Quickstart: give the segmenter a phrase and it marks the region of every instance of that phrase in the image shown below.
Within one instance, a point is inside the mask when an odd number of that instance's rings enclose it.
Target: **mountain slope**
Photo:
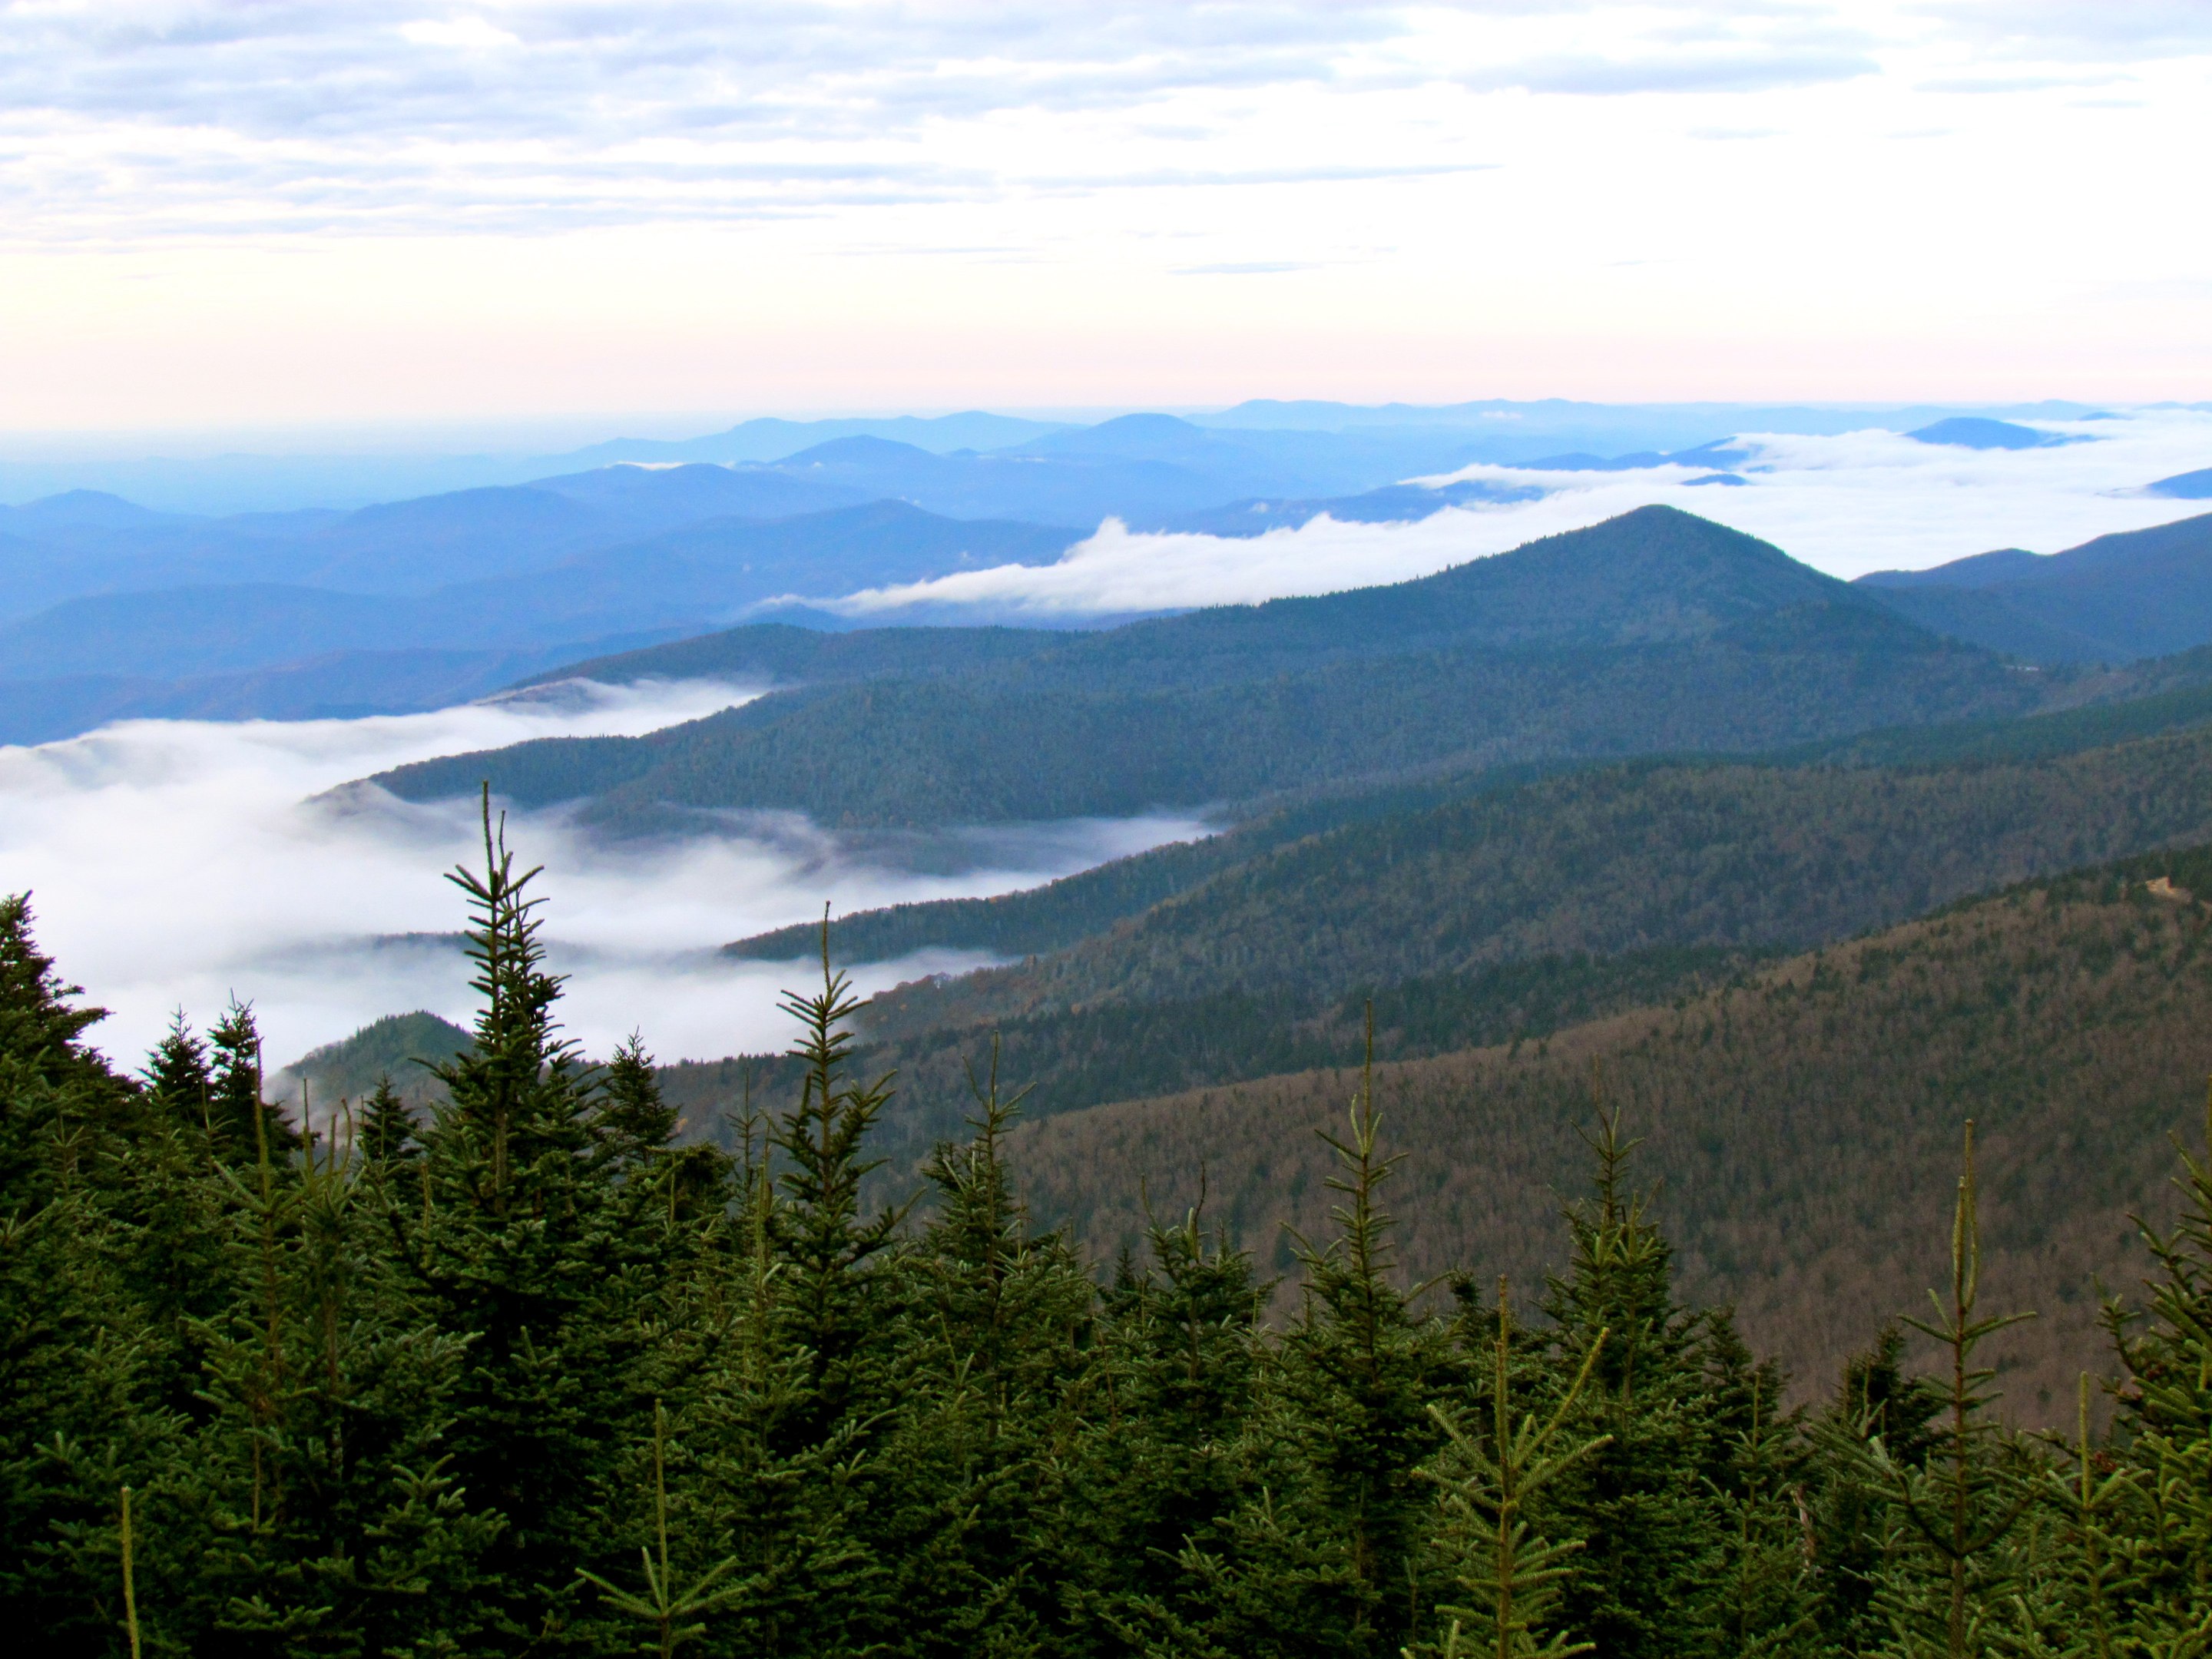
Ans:
[[[1186,809],[1433,769],[1461,771],[1548,757],[1761,749],[1889,724],[2033,708],[2045,691],[1978,653],[1942,645],[1877,614],[1816,607],[1759,618],[1703,640],[1607,649],[1430,652],[1339,661],[1255,683],[1119,695],[1020,684],[1051,673],[1051,661],[1035,658],[993,676],[896,681],[790,692],[641,738],[550,741],[397,768],[374,781],[407,799],[466,794],[482,780],[524,805],[591,798],[586,819],[611,831],[664,830],[693,811],[802,810],[832,825],[921,826]]]
[[[1222,860],[1185,889],[1060,950],[1000,969],[903,985],[870,1003],[865,1029],[880,1059],[905,1079],[897,1132],[924,1142],[957,1124],[969,1064],[1000,1034],[1010,1075],[1036,1084],[1032,1111],[1049,1115],[1137,1091],[1224,1083],[1358,1054],[1362,998],[1375,998],[1382,1054],[1397,1059],[1504,1037],[1690,989],[1760,956],[1822,945],[2019,879],[2095,860],[2212,840],[2212,731],[2199,731],[2045,761],[1892,769],[1639,764],[1569,775],[1261,847],[1238,860],[1233,847],[1202,843],[1181,855]],[[1064,891],[1062,902],[1174,869],[1149,858]]]
[[[1448,775],[1415,784],[1331,793],[1273,811],[1200,841],[1165,845],[1033,888],[986,897],[919,902],[838,915],[832,923],[832,952],[842,962],[883,962],[932,948],[1029,957],[1065,949],[1271,849],[1352,824],[1404,816],[1479,796],[1501,796],[1534,781],[1530,773],[1574,769],[1577,763],[1560,762],[1541,768],[1495,769],[1474,776]],[[2174,684],[2142,696],[2012,720],[1893,728],[1747,758],[1746,765],[1779,767],[1953,767],[1979,763],[2022,763],[2103,748],[2212,723],[2212,652],[2198,652],[2160,665]],[[723,952],[741,960],[786,960],[807,957],[818,944],[818,924],[808,921],[732,942]]]
[[[2108,535],[2060,553],[2040,556],[2012,550],[1986,554],[1917,573],[1879,572],[1860,579],[1855,587],[1925,628],[2018,657],[2045,662],[2123,661],[2178,652],[2212,641],[2212,514],[2143,530]]]
[[[1407,1155],[1393,1193],[1401,1259],[1414,1279],[1469,1264],[1529,1286],[1565,1250],[1564,1230],[1532,1233],[1526,1218],[1584,1185],[1594,1076],[1644,1143],[1635,1166],[1676,1247],[1684,1295],[1735,1304],[1753,1345],[1784,1355],[1808,1390],[1824,1388],[1881,1310],[1910,1312],[1942,1274],[1962,1121],[1978,1121],[1984,1195],[1985,1306],[2039,1308],[2044,1316],[2003,1342],[2008,1397],[2029,1418],[2069,1410],[2077,1371],[2097,1367],[2096,1281],[2124,1291],[2145,1267],[2127,1212],[2148,1197],[2154,1218],[2169,1208],[2170,1133],[2202,1133],[2203,1077],[2212,1070],[2212,919],[2200,902],[2172,902],[2146,890],[2144,878],[2171,873],[2186,891],[2212,890],[2212,862],[2198,854],[2039,884],[1771,968],[1739,986],[1522,1043],[1377,1068],[1386,1150]],[[1158,1215],[1178,1215],[1207,1188],[1206,1217],[1280,1265],[1284,1220],[1312,1232],[1328,1202],[1329,1152],[1310,1131],[1338,1128],[1358,1074],[1338,1069],[1095,1109],[1031,1122],[1015,1133],[1009,1158],[1043,1218],[1065,1220],[1101,1258],[1139,1231],[1139,1199]]]
[[[453,757],[379,775],[377,783],[413,799],[467,793],[483,778],[518,802],[595,798],[589,817],[608,829],[662,829],[687,810],[804,809],[834,824],[921,824],[1109,814],[1195,806],[1436,769],[1461,770],[1558,757],[1760,749],[1891,725],[2025,712],[2066,692],[2063,683],[2010,673],[1988,655],[1936,641],[1856,592],[1754,539],[1671,509],[1649,508],[1413,582],[1249,607],[1225,607],[1082,635],[964,674],[787,692],[690,726],[635,738]]]

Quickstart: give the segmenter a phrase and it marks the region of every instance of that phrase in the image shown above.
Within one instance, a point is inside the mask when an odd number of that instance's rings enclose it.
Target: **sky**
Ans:
[[[1405,398],[2197,399],[2212,386],[2212,220],[2193,208],[2198,161],[2212,149],[2212,8],[2197,0],[1765,0],[1705,4],[1095,0],[1080,6],[672,0],[4,0],[0,17],[0,433],[550,416],[575,413],[1219,405],[1250,396]]]

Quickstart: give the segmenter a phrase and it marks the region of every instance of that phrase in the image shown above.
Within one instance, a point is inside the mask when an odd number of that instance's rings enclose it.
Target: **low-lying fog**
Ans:
[[[590,687],[419,715],[291,723],[134,721],[40,748],[0,748],[0,890],[32,889],[39,939],[63,973],[112,1013],[91,1036],[105,1053],[134,1068],[180,1004],[204,1030],[234,994],[257,1009],[271,1068],[384,1014],[422,1007],[467,1023],[466,963],[444,936],[463,925],[461,896],[441,874],[482,853],[475,804],[338,803],[315,799],[338,784],[398,763],[546,736],[638,733],[703,715],[751,695],[725,685],[688,683],[623,688]],[[555,965],[572,975],[562,1016],[569,1033],[599,1054],[635,1026],[664,1060],[781,1048],[788,1036],[774,1002],[794,975],[785,965],[733,963],[714,954],[723,942],[821,914],[916,899],[1009,890],[1205,830],[1190,819],[1084,822],[859,844],[821,833],[796,815],[760,820],[744,836],[614,848],[574,832],[557,811],[510,817],[508,841],[526,862],[542,864]],[[861,971],[862,990],[983,959],[934,956]]]

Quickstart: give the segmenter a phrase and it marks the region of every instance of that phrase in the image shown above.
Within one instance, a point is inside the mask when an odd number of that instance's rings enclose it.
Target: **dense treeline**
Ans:
[[[1260,811],[1231,829],[1196,842],[1164,845],[1030,889],[992,896],[916,902],[849,914],[832,921],[832,948],[840,960],[877,963],[931,948],[988,951],[1018,957],[1066,948],[1226,870],[1300,838],[1511,790],[1552,773],[1601,769],[1616,762],[1555,760],[1382,786],[1328,790]],[[2212,718],[2212,686],[2198,684],[2212,669],[2212,651],[2197,651],[2070,688],[2075,695],[2128,696],[2019,718],[1893,727],[1744,759],[1743,764],[1766,767],[1948,767],[2051,759],[2201,726]],[[817,944],[816,924],[801,923],[732,942],[725,953],[744,959],[786,960],[805,957]]]
[[[1687,1297],[1734,1305],[1747,1338],[1817,1388],[1863,1340],[1867,1309],[1911,1305],[1936,1270],[1956,1125],[1976,1118],[1990,1152],[1988,1281],[1993,1293],[2041,1316],[1997,1340],[2012,1412],[2036,1423],[2069,1415],[2075,1376],[2101,1363],[2099,1287],[2131,1288],[2145,1267],[2131,1213],[2165,1222],[2172,1135],[2192,1130],[2191,1097],[2212,1067],[2212,908],[2182,893],[2212,895],[2212,851],[2198,849],[2053,878],[1762,969],[1701,994],[1557,1031],[1546,1039],[1376,1066],[1374,1087],[1419,1194],[1400,1232],[1407,1270],[1425,1278],[1474,1260],[1531,1293],[1561,1261],[1558,1239],[1528,1219],[1579,1180],[1595,1073],[1646,1138],[1640,1157]],[[1033,1117],[1014,1137],[1023,1188],[1042,1218],[1063,1224],[1094,1255],[1140,1242],[1150,1206],[1175,1210],[1209,1192],[1209,1212],[1279,1271],[1280,1228],[1322,1225],[1328,1160],[1310,1140],[1358,1085],[1357,1065]]]
[[[797,809],[837,827],[922,827],[1184,809],[1441,768],[1466,769],[1557,757],[1759,750],[1899,724],[2020,713],[2041,705],[2045,690],[1982,653],[1936,641],[1886,615],[1845,605],[1815,605],[1778,617],[1754,617],[1702,641],[1610,647],[1407,652],[1382,666],[1354,659],[1232,685],[1146,692],[1036,688],[992,679],[886,680],[791,691],[642,738],[541,739],[505,750],[418,762],[378,775],[374,781],[407,799],[457,796],[486,776],[501,797],[527,805],[588,798],[582,820],[608,832],[662,833],[697,812]]]
[[[901,1109],[886,1127],[884,1151],[896,1166],[910,1167],[936,1138],[956,1131],[963,1119],[969,1071],[994,1052],[1031,1088],[1027,1116],[1039,1120],[1107,1103],[1359,1062],[1371,1036],[1376,1056],[1401,1060],[1539,1037],[1601,1016],[1698,995],[1764,961],[1763,952],[1723,948],[1661,946],[1598,957],[1585,952],[1540,956],[1358,988],[1323,1001],[1301,988],[1233,988],[1157,1000],[1103,1001],[1075,1010],[1007,1018],[995,1025],[930,1030],[864,1048],[867,1064],[896,1069],[901,1079]]]
[[[1294,835],[1264,823],[1188,848],[1164,848],[1030,894],[974,903],[1005,907],[1007,928],[1045,927],[1128,895],[1148,879],[1192,878],[1181,890],[1056,952],[951,979],[913,982],[873,1000],[863,1026],[878,1064],[902,1071],[904,1118],[933,1136],[957,1124],[965,1097],[963,1064],[1000,1033],[1020,1075],[1037,1086],[1034,1115],[1347,1061],[1357,1054],[1358,1005],[1376,999],[1389,1058],[1407,1059],[1545,1033],[1603,1013],[1700,992],[1735,962],[1828,943],[2024,878],[2202,838],[2212,822],[2212,732],[2203,728],[2070,755],[1934,767],[1869,768],[1636,762],[1488,789]],[[856,918],[846,939],[879,938],[912,912]]]
[[[1995,1316],[1977,1301],[1978,1226],[1971,1160],[1958,1191],[1953,1269],[1926,1329],[1945,1363],[1914,1375],[1899,1329],[1875,1325],[1824,1407],[1787,1409],[1788,1379],[1747,1349],[1726,1310],[1686,1306],[1613,1118],[1589,1130],[1595,1180],[1564,1220],[1568,1260],[1531,1307],[1494,1291],[1484,1266],[1424,1291],[1404,1285],[1386,1201],[1394,1170],[1367,1088],[1331,1136],[1336,1199],[1326,1226],[1292,1242],[1293,1310],[1271,1326],[1269,1280],[1193,1212],[1156,1221],[1103,1283],[1017,1201],[1005,1154],[1014,1103],[984,1075],[970,1134],[929,1161],[927,1208],[865,1206],[869,1136],[890,1085],[854,1070],[842,981],[791,998],[800,1088],[741,1126],[735,1156],[681,1146],[637,1045],[590,1069],[560,1039],[526,876],[488,836],[484,870],[464,872],[480,1004],[473,1050],[442,1066],[448,1103],[418,1121],[387,1091],[302,1131],[263,1104],[251,1013],[234,1008],[203,1042],[181,1023],[133,1080],[82,1045],[92,1020],[34,945],[23,900],[0,908],[0,1600],[18,1640],[52,1654],[1512,1655],[2192,1653],[2211,1627],[2212,1175],[2189,1164],[2190,1214],[2167,1238],[2145,1316],[2116,1320],[2114,1425],[2100,1441],[2043,1445],[2006,1431],[1978,1356]]]

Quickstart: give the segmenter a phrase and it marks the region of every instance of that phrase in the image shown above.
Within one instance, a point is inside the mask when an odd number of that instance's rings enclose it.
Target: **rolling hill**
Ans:
[[[2131,660],[2188,649],[2212,640],[2212,514],[2151,528],[2101,537],[2078,547],[2045,556],[2008,549],[1917,572],[1879,572],[1861,578],[1853,585],[1923,627],[2021,659],[2047,663]]]
[[[2063,676],[2021,676],[1984,653],[1937,641],[1849,586],[1799,565],[1770,545],[1675,510],[1653,507],[1415,581],[1316,598],[1212,610],[1063,639],[1047,648],[959,673],[797,690],[642,738],[546,742],[404,767],[374,781],[410,799],[467,793],[483,779],[518,803],[590,799],[589,820],[621,832],[664,830],[693,810],[804,809],[831,825],[912,825],[1112,814],[1237,801],[1352,781],[1567,757],[1766,748],[1892,725],[2027,712],[2079,693]],[[651,672],[649,651],[632,657],[626,672]]]
[[[95,722],[91,711],[155,713],[182,706],[221,708],[226,714],[274,715],[307,703],[397,712],[416,707],[426,682],[404,666],[459,653],[475,653],[486,672],[464,680],[476,696],[550,666],[647,641],[695,635],[751,606],[811,584],[837,590],[945,574],[969,564],[1050,561],[1073,539],[1073,532],[1016,522],[951,520],[897,501],[877,501],[777,520],[714,518],[607,548],[580,544],[542,568],[450,581],[426,593],[341,591],[295,581],[211,583],[86,594],[0,625],[0,708],[17,711],[0,729],[0,741],[64,735]],[[422,568],[468,569],[495,530],[513,533],[512,550],[532,547],[526,528],[599,522],[598,513],[550,492],[519,491],[404,517],[379,532],[411,542]],[[364,653],[387,658],[398,671],[386,695],[360,672]],[[434,532],[460,535],[474,522],[477,555],[452,556]],[[281,671],[293,689],[264,702],[251,678]],[[699,500],[707,499],[673,474],[625,470]],[[87,701],[88,682],[114,683]],[[210,677],[228,677],[228,686],[210,695]]]
[[[881,1060],[905,1078],[902,1133],[922,1142],[959,1121],[969,1064],[1000,1034],[1010,1075],[1036,1084],[1037,1114],[1077,1109],[1119,1096],[1236,1080],[1356,1054],[1361,999],[1376,998],[1382,1053],[1395,1059],[1504,1039],[1698,988],[1764,957],[1830,943],[2008,883],[2098,860],[2212,839],[2212,729],[2041,760],[1890,769],[1642,763],[1577,772],[1272,842],[1265,827],[1127,861],[997,905],[1080,936],[1000,969],[902,986],[870,1004],[865,1028]],[[1190,884],[1115,917],[1115,905],[1179,875]],[[865,916],[844,937],[866,939]]]
[[[1807,1392],[1825,1389],[1882,1311],[1911,1312],[1943,1272],[1962,1121],[1979,1125],[1986,1308],[2040,1310],[2000,1346],[2009,1407],[2032,1422],[2070,1412],[2076,1373],[2101,1368],[2098,1286],[2126,1291],[2147,1266],[2129,1217],[2147,1199],[2154,1219],[2171,1210],[2172,1135],[2201,1135],[2204,1078],[2212,1069],[2212,913],[2191,894],[2212,890],[2212,860],[2197,852],[2046,879],[1750,973],[1696,995],[1522,1041],[1376,1068],[1386,1150],[1406,1157],[1391,1195],[1401,1257],[1413,1279],[1462,1267],[1534,1284],[1564,1259],[1565,1228],[1533,1233],[1526,1218],[1583,1187],[1589,1158],[1577,1139],[1602,1094],[1644,1141],[1634,1166],[1675,1247],[1679,1289],[1694,1301],[1733,1303],[1753,1346],[1784,1357]],[[1280,1268],[1286,1261],[1283,1221],[1311,1231],[1323,1221],[1331,1155],[1313,1131],[1340,1128],[1358,1073],[1338,1066],[1033,1119],[1016,1132],[1008,1155],[1042,1217],[1062,1221],[1101,1260],[1140,1232],[1146,1212],[1177,1216],[1206,1194],[1205,1216]]]

